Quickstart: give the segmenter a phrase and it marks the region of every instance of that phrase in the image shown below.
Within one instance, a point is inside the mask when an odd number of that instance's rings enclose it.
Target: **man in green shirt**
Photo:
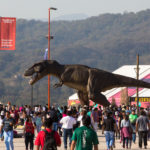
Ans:
[[[130,119],[131,124],[135,124],[136,122],[137,117],[138,118],[137,114],[135,114],[135,110],[132,110],[132,112],[129,116],[129,121]]]
[[[136,119],[139,117],[137,116],[139,115],[135,114],[135,110],[132,110],[132,112],[129,116],[129,118],[133,132],[132,133],[132,140],[135,144],[136,138],[136,129],[135,124],[136,126]]]
[[[99,144],[97,135],[95,131],[89,127],[91,123],[91,120],[89,116],[85,116],[82,118],[83,126],[81,127],[76,129],[73,134],[72,139],[71,150],[74,150],[76,145],[76,150],[92,150],[94,144],[94,150],[98,150],[98,144]]]

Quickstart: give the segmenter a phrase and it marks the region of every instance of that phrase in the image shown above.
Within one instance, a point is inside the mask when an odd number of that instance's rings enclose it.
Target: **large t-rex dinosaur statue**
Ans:
[[[106,98],[101,92],[112,89],[112,88],[121,87],[126,87],[124,86],[130,87],[134,87],[132,86],[139,87],[150,88],[150,83],[149,83],[120,75],[114,74],[109,72],[94,68],[91,68],[87,66],[83,65],[62,65],[57,62],[58,61],[52,60],[45,60],[35,64],[31,67],[25,71],[24,76],[29,77],[27,76],[32,76],[31,81],[30,79],[29,84],[33,84],[45,76],[49,74],[54,76],[58,78],[60,82],[54,85],[54,87],[61,87],[63,84],[78,91],[78,96],[80,101],[82,105],[88,105],[89,103],[89,99],[95,102],[104,106],[108,106],[110,104]]]

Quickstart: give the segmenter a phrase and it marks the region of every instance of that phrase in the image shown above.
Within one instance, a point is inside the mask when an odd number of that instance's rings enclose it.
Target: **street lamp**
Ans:
[[[50,11],[53,10],[57,10],[57,8],[52,7],[48,9],[48,60],[50,60],[50,39],[52,39],[54,38],[50,36]],[[50,109],[50,75],[48,75],[48,109]]]

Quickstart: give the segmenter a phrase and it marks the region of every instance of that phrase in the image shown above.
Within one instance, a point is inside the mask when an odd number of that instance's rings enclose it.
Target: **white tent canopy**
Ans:
[[[79,99],[77,93],[74,94],[69,97],[69,100],[78,100]]]

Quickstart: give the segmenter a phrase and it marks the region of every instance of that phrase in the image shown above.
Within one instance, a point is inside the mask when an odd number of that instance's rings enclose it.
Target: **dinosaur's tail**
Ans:
[[[140,80],[135,79],[130,77],[120,76],[122,75],[117,75],[116,77],[120,85],[130,87],[137,87],[150,88],[150,83]]]

